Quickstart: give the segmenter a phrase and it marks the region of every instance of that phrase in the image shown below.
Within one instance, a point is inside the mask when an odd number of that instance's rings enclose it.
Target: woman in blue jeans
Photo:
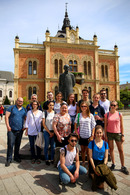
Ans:
[[[48,110],[43,112],[43,120],[44,134],[44,138],[45,144],[44,151],[46,163],[46,165],[50,165],[49,156],[48,158],[48,153],[49,143],[51,146],[51,163],[53,163],[54,155],[54,131],[52,127],[52,125],[54,114],[54,102],[52,101],[51,100],[48,104]]]

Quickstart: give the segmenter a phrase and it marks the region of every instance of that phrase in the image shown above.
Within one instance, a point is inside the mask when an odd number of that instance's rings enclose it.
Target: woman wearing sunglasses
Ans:
[[[110,151],[111,161],[112,159],[112,164],[110,168],[112,170],[116,169],[115,168],[115,164],[114,149],[114,143],[113,141],[115,140],[119,153],[121,164],[121,170],[123,173],[128,175],[129,173],[127,169],[124,165],[124,157],[123,146],[123,142],[125,141],[124,137],[124,133],[123,120],[122,114],[121,114],[116,110],[118,107],[118,105],[116,101],[112,101],[110,105],[110,111],[104,115],[105,117],[105,137],[106,141],[108,141]]]
[[[88,145],[89,141],[92,141],[94,136],[95,127],[96,123],[94,117],[90,112],[89,107],[87,103],[88,102],[83,101],[80,106],[81,110],[81,112],[79,118],[79,122],[78,119],[78,114],[76,115],[75,124],[75,131],[76,133],[79,137],[79,145],[81,146],[81,150],[82,162],[83,160],[82,165],[85,166],[85,156],[87,151],[87,160],[89,160],[88,149]],[[79,126],[79,136],[78,134],[77,127],[77,123],[80,123],[78,124]]]

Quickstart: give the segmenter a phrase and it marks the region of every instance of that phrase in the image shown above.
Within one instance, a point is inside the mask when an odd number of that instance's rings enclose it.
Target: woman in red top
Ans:
[[[116,101],[112,101],[110,105],[110,111],[104,115],[105,117],[105,137],[106,141],[108,141],[110,151],[111,161],[112,159],[112,164],[110,168],[112,170],[116,169],[115,168],[115,164],[114,149],[114,143],[113,141],[115,140],[119,153],[120,157],[121,165],[121,171],[126,174],[128,175],[129,173],[127,169],[124,165],[124,157],[123,146],[123,142],[125,141],[124,137],[124,133],[123,120],[122,114],[115,110],[119,107],[118,106]]]
[[[4,108],[2,104],[0,104],[0,110],[1,122],[3,118],[3,116]]]

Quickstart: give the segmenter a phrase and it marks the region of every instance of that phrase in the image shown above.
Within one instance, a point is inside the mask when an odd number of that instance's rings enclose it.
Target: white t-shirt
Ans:
[[[36,115],[32,114],[32,110],[31,110],[27,112],[27,118],[25,124],[25,128],[28,128],[28,135],[37,135],[39,131],[40,132],[41,131],[41,127],[42,115],[43,115],[41,110],[38,110],[37,114]],[[35,117],[35,122],[34,120]]]
[[[76,148],[75,146],[73,151],[68,151],[67,149],[67,145],[64,147],[66,147],[66,151],[65,162],[65,166],[69,166],[72,165],[76,156]],[[60,164],[60,160],[57,165],[57,168]],[[60,151],[61,153],[61,150],[64,150],[64,148],[61,148]]]
[[[49,130],[53,130],[52,126],[54,114],[55,114],[53,110],[53,112],[48,112],[47,110],[47,113],[46,122],[45,122],[48,129]],[[45,118],[45,112],[43,112],[43,117],[41,118]],[[45,130],[44,129],[44,131],[45,131]]]
[[[59,114],[60,112],[61,103],[58,103],[55,102],[54,106],[54,110],[56,114]],[[64,103],[65,103],[65,101],[61,102]]]
[[[106,114],[108,111],[109,113],[110,101],[107,99],[104,101],[99,100],[99,104],[104,108]]]
[[[75,116],[76,114],[76,103],[74,107],[71,103],[69,106],[68,104],[68,114],[71,116]]]

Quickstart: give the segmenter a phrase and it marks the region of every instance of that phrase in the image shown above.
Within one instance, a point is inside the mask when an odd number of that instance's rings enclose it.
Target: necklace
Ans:
[[[101,148],[103,144],[103,140],[102,140],[98,142],[95,140],[95,142],[98,148]]]

